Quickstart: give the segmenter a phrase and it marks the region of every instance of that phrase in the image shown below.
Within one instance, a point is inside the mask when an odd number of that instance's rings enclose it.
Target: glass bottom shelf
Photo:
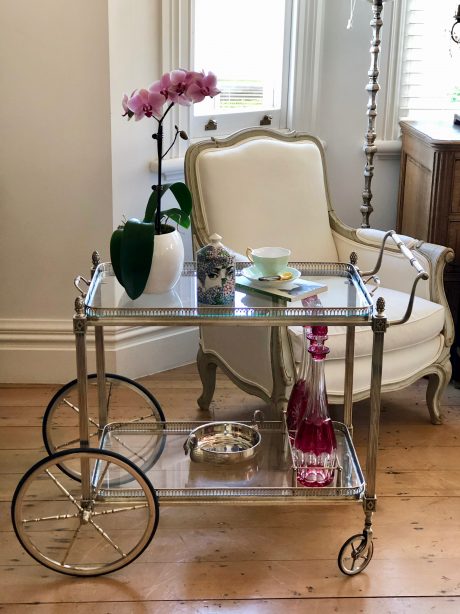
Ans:
[[[334,479],[331,485],[326,487],[306,487],[298,485],[292,459],[292,452],[284,421],[264,422],[259,428],[261,440],[259,453],[251,460],[236,464],[217,465],[192,461],[184,451],[184,444],[191,430],[210,421],[199,422],[111,423],[105,427],[101,441],[101,448],[119,453],[133,462],[147,475],[161,501],[197,501],[212,500],[216,502],[234,501],[299,502],[306,500],[357,500],[363,497],[365,486],[363,475],[348,430],[343,423],[334,422],[337,445],[338,468],[334,472]],[[109,469],[100,492],[101,496],[121,498],[137,496],[128,485],[117,483],[117,476],[111,474]],[[254,423],[239,421],[246,424]]]

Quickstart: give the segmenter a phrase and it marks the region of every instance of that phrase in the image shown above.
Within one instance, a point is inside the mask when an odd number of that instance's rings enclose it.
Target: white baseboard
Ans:
[[[0,383],[64,383],[76,377],[75,344],[71,320],[14,320],[0,319]],[[106,371],[119,373],[134,378],[163,371],[195,361],[198,347],[198,329],[189,327],[160,327],[116,328],[106,327],[104,331],[106,366]],[[88,372],[95,372],[94,339],[93,328],[90,326],[87,345],[88,357]]]

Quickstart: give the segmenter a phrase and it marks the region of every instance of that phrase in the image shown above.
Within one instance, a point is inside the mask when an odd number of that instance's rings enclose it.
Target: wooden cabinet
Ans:
[[[400,124],[402,132],[402,149],[397,228],[399,232],[430,242],[448,246],[455,250],[455,260],[446,268],[445,277],[446,293],[456,327],[456,339],[452,356],[455,380],[460,381],[460,359],[456,350],[460,345],[460,127],[447,122],[402,121]]]

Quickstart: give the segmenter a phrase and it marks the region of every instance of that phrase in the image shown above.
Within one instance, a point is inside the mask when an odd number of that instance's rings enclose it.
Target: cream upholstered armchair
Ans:
[[[242,130],[226,139],[203,142],[189,146],[185,161],[186,180],[192,192],[194,206],[192,216],[194,248],[207,244],[213,232],[222,235],[224,244],[239,254],[245,254],[247,246],[280,245],[291,249],[293,261],[350,262],[350,252],[357,252],[359,270],[372,270],[375,264],[384,233],[378,230],[349,228],[338,220],[330,202],[323,147],[317,138],[304,134],[284,134],[265,129]],[[382,382],[382,392],[401,389],[426,375],[428,379],[426,399],[432,422],[441,422],[440,397],[451,376],[449,349],[453,339],[453,325],[443,288],[443,266],[454,257],[452,250],[406,237],[401,237],[429,274],[429,281],[419,281],[411,317],[405,324],[389,329],[385,336]],[[200,332],[200,346],[197,359],[204,392],[197,402],[201,408],[208,409],[214,393],[216,366],[220,367],[241,389],[258,396],[278,409],[285,407],[294,379],[294,369],[301,356],[301,327],[246,328],[204,327]],[[397,320],[404,315],[415,274],[409,263],[395,246],[387,245],[379,275],[382,284],[373,295],[385,297],[387,320]],[[326,379],[329,402],[343,403],[344,387],[345,327],[330,327],[328,344],[331,350],[326,363]],[[372,334],[370,327],[358,327],[356,331],[353,390],[353,400],[365,399],[370,393]]]

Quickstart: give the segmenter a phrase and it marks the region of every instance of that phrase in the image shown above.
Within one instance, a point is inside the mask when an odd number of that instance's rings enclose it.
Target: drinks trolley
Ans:
[[[313,307],[236,290],[234,306],[199,306],[196,301],[196,264],[186,263],[176,288],[164,295],[143,295],[132,302],[117,282],[110,263],[100,263],[98,254],[94,251],[91,281],[79,276],[74,281],[81,294],[76,300],[73,322],[76,343],[77,379],[63,386],[50,401],[43,419],[43,438],[49,455],[30,468],[19,482],[12,500],[12,522],[18,539],[29,554],[44,566],[67,575],[96,576],[120,569],[138,557],[150,543],[158,526],[160,502],[193,503],[291,503],[360,501],[364,506],[364,530],[346,540],[337,556],[340,570],[347,575],[359,574],[369,563],[373,555],[372,517],[376,507],[376,462],[378,443],[383,346],[386,327],[403,323],[410,317],[417,281],[429,278],[411,252],[392,230],[384,238],[391,237],[417,271],[406,312],[401,320],[388,322],[382,297],[374,304],[365,282],[376,278],[383,254],[384,241],[374,270],[363,274],[356,266],[356,254],[351,254],[351,263],[291,263],[304,277],[327,284],[328,290],[320,295],[322,305]],[[253,421],[239,424],[255,425],[261,439],[256,457],[239,464],[211,464],[191,461],[190,433],[210,421],[168,422],[156,398],[145,387],[121,375],[105,373],[104,327],[175,326],[253,326],[334,325],[347,327],[343,423],[333,422],[338,446],[333,483],[323,487],[298,486],[295,465],[284,416],[266,421],[255,415]],[[370,409],[365,481],[352,442],[352,393],[355,326],[371,326],[373,337]],[[87,374],[87,332],[94,326],[97,374]],[[237,276],[247,264],[237,263]]]

